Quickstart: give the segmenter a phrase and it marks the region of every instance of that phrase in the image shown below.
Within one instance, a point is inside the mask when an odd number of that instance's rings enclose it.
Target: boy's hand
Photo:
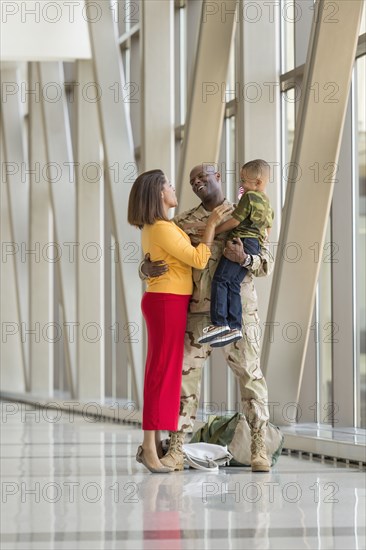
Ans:
[[[168,265],[163,261],[154,261],[154,262],[150,260],[150,254],[148,253],[144,256],[144,261],[141,265],[141,270],[144,275],[150,278],[158,277],[168,271]]]
[[[242,241],[237,237],[235,237],[231,240],[226,242],[223,254],[227,259],[236,263],[243,264],[247,256],[244,250]]]

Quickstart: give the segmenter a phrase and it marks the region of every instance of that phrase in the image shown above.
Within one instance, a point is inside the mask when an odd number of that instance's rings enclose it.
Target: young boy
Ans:
[[[252,264],[252,254],[259,254],[260,247],[267,238],[271,227],[274,213],[265,192],[270,176],[270,165],[263,160],[258,159],[247,163],[241,168],[240,176],[244,192],[236,208],[232,214],[232,218],[217,227],[216,234],[232,229],[229,238],[238,237],[242,240],[245,251],[248,255],[243,265],[231,261],[222,256],[214,276],[211,289],[211,325],[203,329],[203,335],[198,339],[199,343],[212,342],[211,347],[221,347],[233,342],[242,338],[242,310],[240,292],[240,286],[247,272],[247,268]]]

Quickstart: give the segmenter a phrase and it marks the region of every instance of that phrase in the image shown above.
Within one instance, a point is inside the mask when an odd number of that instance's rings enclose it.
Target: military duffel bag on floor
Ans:
[[[230,462],[230,466],[250,466],[251,462],[251,434],[249,426],[244,415],[240,413],[237,413],[232,416],[221,416],[209,415],[207,423],[194,434],[190,442],[192,443],[203,442],[216,444],[226,446],[233,457]],[[268,422],[266,433],[266,444],[267,454],[271,462],[271,467],[276,463],[282,451],[284,438],[279,428]]]

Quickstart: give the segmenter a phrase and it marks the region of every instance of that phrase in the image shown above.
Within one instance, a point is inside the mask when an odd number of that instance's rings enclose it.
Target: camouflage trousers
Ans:
[[[242,327],[243,339],[221,348],[224,353],[227,363],[236,376],[239,385],[242,405],[248,424],[253,428],[264,428],[269,420],[267,385],[260,366],[259,323],[257,312],[243,312]],[[194,313],[188,313],[183,365],[182,384],[178,430],[191,433],[195,421],[200,398],[201,382],[204,363],[211,353],[212,349],[209,344],[198,344],[197,340],[202,333],[202,328],[212,323],[209,315]]]

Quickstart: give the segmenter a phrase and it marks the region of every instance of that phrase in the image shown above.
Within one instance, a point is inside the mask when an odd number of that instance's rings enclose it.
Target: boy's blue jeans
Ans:
[[[242,308],[240,292],[240,286],[248,270],[237,263],[233,262],[222,256],[214,275],[211,290],[211,320],[213,325],[218,326],[228,325],[232,329],[241,329],[242,323]],[[259,240],[255,238],[251,238],[247,237],[242,239],[244,250],[247,254],[251,254],[255,255],[259,254],[260,248]]]

